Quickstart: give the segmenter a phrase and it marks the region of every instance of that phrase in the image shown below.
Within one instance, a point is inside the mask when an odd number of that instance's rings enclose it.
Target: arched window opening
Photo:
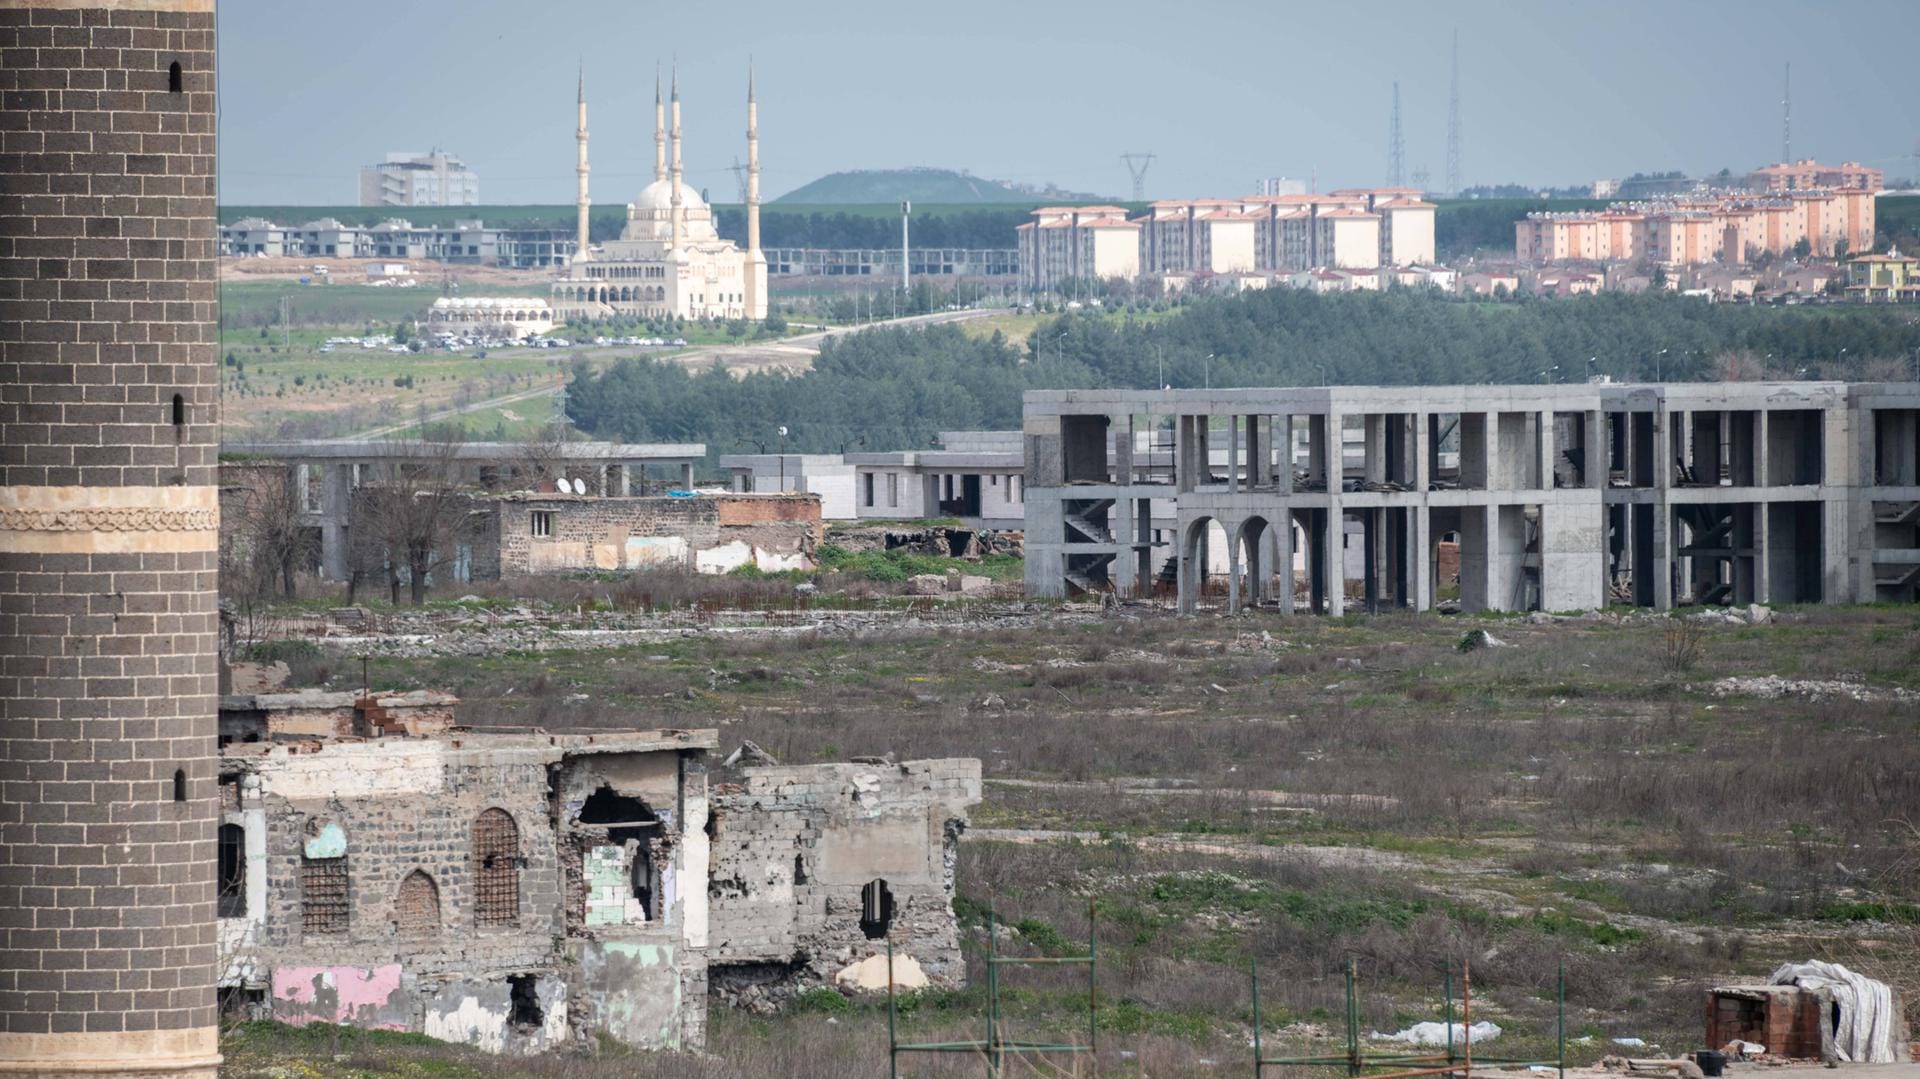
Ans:
[[[169,92],[177,94],[183,92],[183,71],[180,63],[176,61],[170,64],[168,87]]]
[[[417,868],[401,881],[395,902],[394,923],[396,933],[406,936],[422,936],[436,934],[440,927],[440,910],[438,890],[432,878]]]
[[[794,858],[793,877],[793,884],[797,886],[807,884],[809,879],[806,872],[803,855],[797,853]]]
[[[182,769],[177,769],[173,775],[172,792],[172,800],[177,803],[187,801],[188,786],[186,772]]]
[[[489,808],[477,818],[472,830],[472,868],[475,892],[475,921],[480,926],[512,925],[517,921],[519,910],[519,849],[517,825],[509,814],[499,808]]]
[[[246,914],[245,874],[246,870],[244,828],[237,824],[227,823],[221,825],[218,832],[218,883],[217,916],[224,918],[241,917]]]
[[[875,879],[862,888],[862,909],[860,928],[868,939],[883,939],[887,934],[894,911],[894,899],[884,879]]]

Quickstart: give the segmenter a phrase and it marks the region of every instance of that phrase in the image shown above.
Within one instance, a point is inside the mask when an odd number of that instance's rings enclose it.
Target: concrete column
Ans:
[[[1125,597],[1135,594],[1137,587],[1136,563],[1132,548],[1127,545],[1133,533],[1134,500],[1122,498],[1116,500],[1112,508],[1109,523],[1114,541],[1121,546],[1114,559],[1110,572],[1114,589],[1119,596]]]
[[[1606,438],[1606,421],[1604,412],[1597,410],[1586,411],[1583,427],[1583,445],[1585,487],[1602,491],[1607,487],[1610,464],[1610,448]]]
[[[1435,432],[1432,428],[1430,413],[1423,410],[1413,413],[1413,427],[1410,437],[1411,441],[1412,465],[1409,472],[1414,490],[1420,493],[1423,507],[1433,471],[1436,466],[1437,447],[1434,443]]]
[[[1344,488],[1344,417],[1336,411],[1330,410],[1325,419],[1325,431],[1327,443],[1326,456],[1328,474],[1327,491],[1336,497]]]
[[[1293,493],[1294,450],[1293,415],[1276,416],[1272,439],[1276,446],[1274,484],[1276,491],[1284,496]]]
[[[1378,413],[1363,414],[1363,479],[1374,484],[1384,481],[1386,474],[1386,415]]]
[[[1241,416],[1236,414],[1228,416],[1227,443],[1227,485],[1230,493],[1238,493],[1240,489],[1238,470],[1240,451]]]
[[[1226,535],[1229,575],[1229,597],[1226,611],[1230,614],[1239,614],[1242,608],[1241,595],[1243,579],[1242,545],[1240,541],[1239,527],[1226,528],[1227,522],[1223,521],[1223,526],[1226,530]]]
[[[1431,531],[1431,514],[1423,498],[1420,503],[1409,508],[1411,523],[1409,530],[1412,546],[1410,569],[1413,610],[1422,612],[1431,610],[1433,605],[1433,545]],[[1425,420],[1422,412],[1420,445],[1425,445]],[[1420,489],[1425,491],[1424,466],[1420,470],[1422,480]]]
[[[1113,443],[1113,450],[1110,458],[1113,482],[1121,487],[1133,484],[1134,448],[1136,435],[1133,415],[1110,416],[1109,430]]]
[[[1280,580],[1278,587],[1278,609],[1283,614],[1294,614],[1294,601],[1295,582],[1294,567],[1295,556],[1294,535],[1294,524],[1291,511],[1283,505],[1273,520],[1271,527],[1274,534],[1274,572]]]
[[[1535,467],[1536,473],[1536,486],[1542,489],[1552,489],[1554,468],[1557,458],[1555,432],[1555,413],[1549,409],[1537,412],[1535,421],[1537,430]]]
[[[1329,616],[1338,617],[1344,614],[1344,574],[1345,570],[1343,514],[1337,496],[1330,497],[1325,526],[1325,549],[1326,611]],[[1337,479],[1329,490],[1337,492],[1339,488]],[[1330,424],[1330,428],[1337,434],[1340,428]]]
[[[1754,589],[1756,601],[1763,604],[1772,603],[1770,553],[1770,503],[1757,500],[1754,504],[1753,536],[1754,556]],[[1764,416],[1766,412],[1762,411],[1757,415]]]

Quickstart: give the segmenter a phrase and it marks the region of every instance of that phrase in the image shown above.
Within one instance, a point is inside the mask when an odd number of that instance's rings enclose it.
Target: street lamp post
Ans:
[[[784,473],[784,455],[785,439],[788,433],[788,429],[784,424],[777,428],[780,441],[778,458],[779,466],[779,489],[782,494],[786,493]]]

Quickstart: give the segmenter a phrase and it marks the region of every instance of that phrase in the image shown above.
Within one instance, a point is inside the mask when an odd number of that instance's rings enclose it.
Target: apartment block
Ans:
[[[1140,271],[1140,222],[1127,220],[1123,207],[1099,205],[1082,207],[1045,207],[1032,211],[1034,220],[1016,227],[1022,288],[1038,291],[1057,290],[1075,281],[1132,280]]]
[[[1614,204],[1601,211],[1532,213],[1516,224],[1515,257],[1535,263],[1565,260],[1632,261],[1643,257],[1670,266],[1681,267],[1716,261],[1740,264],[1760,255],[1787,255],[1805,240],[1812,255],[1825,256],[1871,249],[1875,232],[1874,193],[1854,188],[1757,195],[1738,192]]]
[[[382,162],[362,168],[360,175],[359,204],[363,206],[451,206],[480,204],[478,176],[458,157],[436,150],[429,153],[407,152],[388,153]]]
[[[1914,602],[1920,591],[1920,383],[1783,382],[1029,392],[1025,398],[1027,588],[1037,598],[1091,591],[1149,595],[1157,579],[1173,578],[1181,611],[1258,606],[1338,615],[1351,608],[1427,610],[1454,588],[1464,610],[1574,610],[1623,603],[1664,610],[1687,604]],[[1457,581],[1439,575],[1441,543],[1459,552]],[[1154,521],[1173,522],[1171,557],[1151,536]],[[1143,441],[1172,445],[1165,455],[1137,453]]]
[[[1884,187],[1884,171],[1849,161],[1836,166],[1821,164],[1811,158],[1798,161],[1769,165],[1754,171],[1747,179],[1747,187],[1756,191],[1834,190],[1843,189],[1877,192]]]

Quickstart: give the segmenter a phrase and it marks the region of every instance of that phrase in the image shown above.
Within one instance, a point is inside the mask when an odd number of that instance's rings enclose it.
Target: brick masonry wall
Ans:
[[[97,6],[0,0],[0,440],[0,879],[0,1061],[135,1061],[185,1076],[210,1075],[215,1045],[214,902],[217,380],[214,191],[214,19],[211,0],[141,0]],[[171,65],[180,65],[180,90],[171,89]]]

